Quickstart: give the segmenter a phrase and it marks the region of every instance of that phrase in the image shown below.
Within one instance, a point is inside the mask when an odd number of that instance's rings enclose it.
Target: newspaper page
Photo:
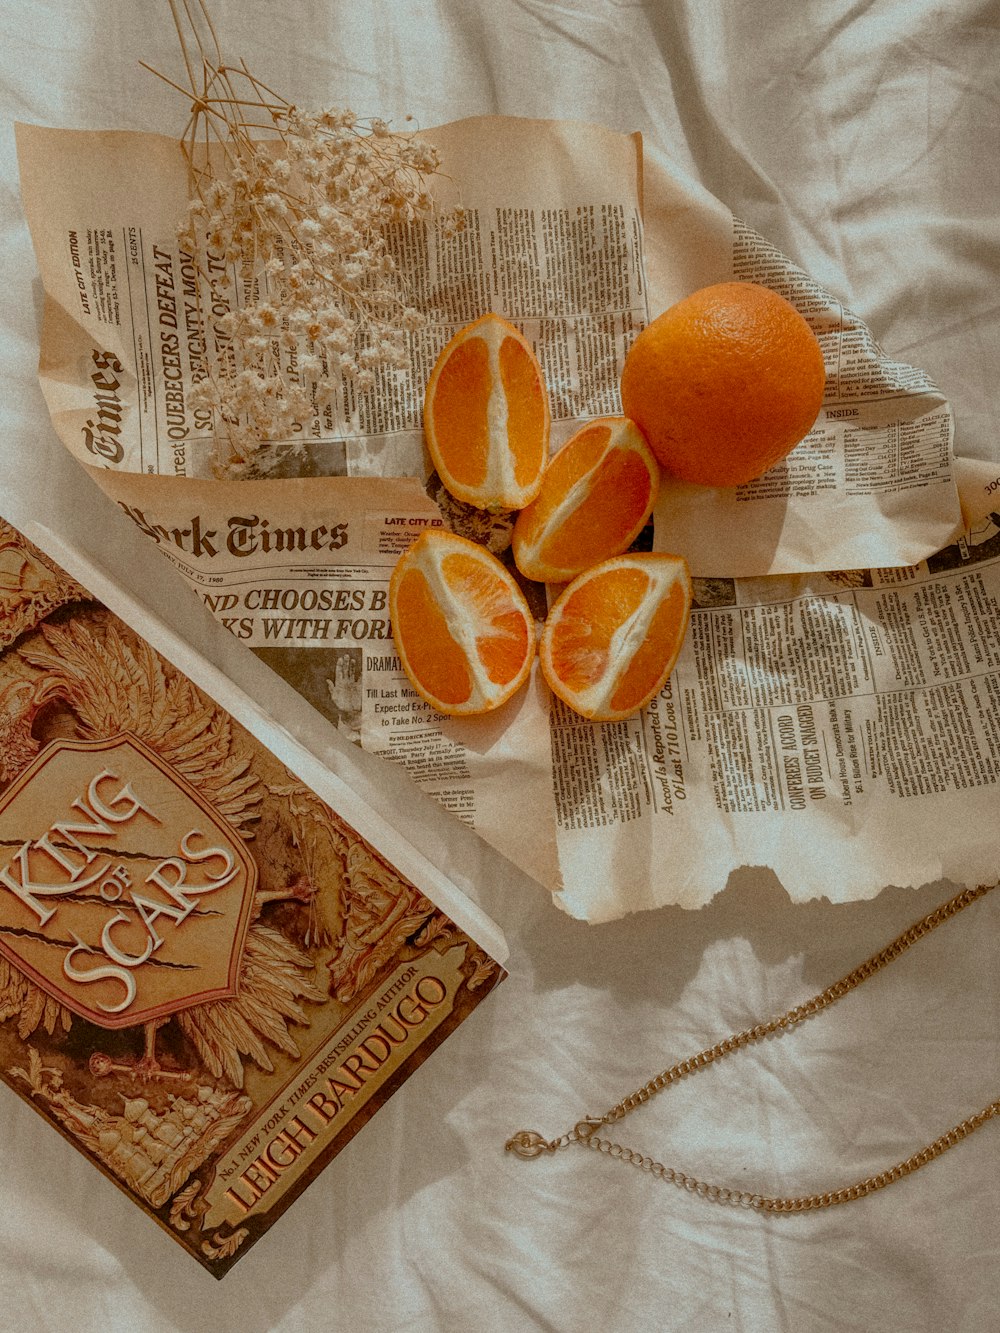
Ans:
[[[191,481],[180,489],[167,478],[134,477],[132,495],[121,507],[182,574],[224,626],[289,683],[346,738],[399,765],[441,805],[475,829],[539,882],[553,889],[560,885],[556,843],[556,810],[548,730],[548,690],[539,677],[494,715],[462,719],[441,716],[418,695],[403,671],[393,643],[388,610],[388,581],[397,558],[422,530],[443,525],[442,514],[415,479],[322,478],[290,479],[270,483]]]
[[[794,901],[820,896],[842,901],[871,896],[887,883],[916,884],[947,876],[962,882],[991,875],[994,824],[1000,815],[1000,657],[994,630],[1000,602],[1000,515],[916,567],[756,579],[696,578],[690,629],[677,665],[661,693],[637,716],[621,723],[588,723],[551,697],[536,668],[528,687],[494,715],[461,719],[441,717],[415,694],[394,651],[386,607],[391,567],[414,533],[444,520],[414,479],[316,478],[259,483],[192,482],[183,495],[164,478],[139,478],[127,513],[186,576],[216,616],[353,741],[404,767],[416,783],[549,890],[569,913],[596,923],[670,903],[699,908],[724,887],[729,872],[747,863],[771,866]]]
[[[456,330],[492,308],[524,327],[543,366],[559,443],[583,420],[620,410],[617,381],[624,354],[647,315],[641,254],[640,140],[601,129],[555,124],[543,131],[534,122],[487,118],[443,127],[432,135],[449,175],[438,187],[446,205],[461,199],[467,224],[453,236],[423,223],[396,230],[390,239],[411,299],[427,316],[427,327],[410,337],[412,371],[379,370],[375,391],[358,397],[344,382],[334,403],[320,407],[315,376],[300,378],[310,389],[316,409],[299,437],[277,445],[272,475],[427,475],[422,433],[422,394],[437,354]],[[212,414],[189,408],[185,393],[205,376],[207,350],[220,351],[226,337],[219,324],[231,307],[200,296],[198,271],[173,234],[186,206],[187,172],[177,141],[158,135],[45,130],[19,126],[22,189],[46,291],[41,377],[56,430],[76,458],[106,471],[105,487],[127,499],[131,474],[194,478],[211,476]],[[283,352],[285,375],[296,381],[302,348]]]
[[[274,477],[241,483],[209,479],[207,427],[185,403],[210,328],[199,321],[188,272],[169,225],[184,205],[184,169],[173,140],[148,135],[19,130],[24,195],[47,294],[40,374],[56,428],[68,447],[186,577],[221,621],[354,740],[391,760],[546,888],[570,913],[597,922],[663,904],[703,905],[740,864],[770,864],[794,899],[867,897],[888,882],[922,882],[945,872],[966,880],[986,858],[975,838],[954,838],[958,807],[984,829],[996,813],[987,686],[930,645],[984,640],[997,610],[990,563],[978,562],[985,592],[959,606],[945,573],[919,563],[955,535],[950,409],[919,371],[887,362],[856,318],[831,303],[784,259],[696,187],[642,162],[638,140],[590,127],[486,118],[433,132],[473,224],[450,241],[424,229],[398,238],[423,288],[433,324],[415,348],[415,372],[386,380],[353,434],[342,423],[359,403],[315,420]],[[552,399],[556,444],[590,416],[617,410],[617,379],[627,346],[652,313],[689,289],[739,273],[780,285],[802,303],[834,365],[832,398],[796,463],[760,483],[757,494],[667,491],[656,517],[655,545],[690,557],[698,596],[680,663],[659,698],[628,723],[591,725],[553,701],[539,674],[504,708],[483,718],[443,719],[417,699],[393,651],[386,607],[391,565],[421,527],[459,519],[435,503],[419,433],[422,379],[453,328],[490,306],[522,324],[538,351]],[[510,533],[488,516],[472,534],[502,554]],[[911,773],[956,773],[939,792],[919,789]],[[948,588],[949,613],[928,610],[938,586]],[[970,778],[957,771],[953,737],[961,736]],[[912,447],[900,482],[901,430]],[[543,620],[546,596],[535,588],[533,610]],[[918,662],[928,681],[899,672]],[[830,540],[804,555],[817,531]]]
[[[298,438],[279,448],[275,475],[427,475],[420,425],[423,389],[437,353],[456,329],[490,308],[519,324],[536,348],[550,394],[555,448],[586,418],[620,411],[619,378],[627,347],[650,318],[698,286],[738,276],[773,285],[799,306],[823,345],[828,367],[827,401],[813,430],[782,466],[734,492],[666,482],[656,516],[657,547],[685,555],[695,575],[744,576],[913,563],[953,539],[962,527],[953,473],[951,409],[920,371],[887,360],[864,325],[711,197],[643,150],[639,139],[589,125],[484,116],[428,131],[444,163],[442,203],[462,202],[469,224],[453,237],[423,224],[397,232],[394,252],[429,325],[412,339],[412,373],[380,372],[376,391],[356,400],[346,384],[333,404],[320,408],[316,382],[303,375],[317,408]],[[185,164],[175,139],[149,134],[50,130],[20,125],[18,135],[23,197],[47,294],[41,377],[56,430],[75,456],[104,470],[106,488],[127,501],[130,475],[210,476],[211,420],[189,408],[185,393],[203,375],[207,346],[217,344],[227,306],[201,308],[194,266],[173,235],[187,201]],[[294,377],[304,348],[286,354],[286,372]]]
[[[597,922],[670,902],[698,908],[722,889],[731,870],[744,865],[770,866],[795,902],[817,897],[843,901],[874,896],[885,884],[918,885],[944,877],[965,884],[996,878],[995,832],[1000,814],[1000,514],[916,567],[754,580],[696,579],[691,626],[677,665],[661,694],[633,720],[593,728],[555,702],[551,723],[563,904],[572,914]]]

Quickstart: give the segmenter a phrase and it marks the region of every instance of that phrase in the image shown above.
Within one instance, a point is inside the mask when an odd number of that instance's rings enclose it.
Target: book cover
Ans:
[[[0,520],[0,1076],[217,1278],[237,1261],[417,1067],[504,977],[494,933],[477,931],[493,952],[473,938],[477,911],[384,822],[283,734],[270,746],[266,721],[245,696],[199,684],[161,649],[170,631],[150,635],[142,614],[116,614],[102,579],[74,577],[4,520]]]

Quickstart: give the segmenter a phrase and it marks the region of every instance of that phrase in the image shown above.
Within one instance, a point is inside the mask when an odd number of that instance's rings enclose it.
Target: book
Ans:
[[[504,940],[494,925],[383,818],[282,730],[246,695],[122,593],[107,576],[48,535],[43,547],[0,518],[0,1073],[2,1079],[216,1277],[224,1275],[432,1052],[504,977]]]

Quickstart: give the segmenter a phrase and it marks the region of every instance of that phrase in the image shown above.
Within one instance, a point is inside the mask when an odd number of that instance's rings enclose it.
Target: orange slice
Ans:
[[[692,594],[688,565],[681,556],[657,554],[621,554],[583,573],[568,586],[552,606],[543,629],[539,648],[541,671],[554,693],[576,712],[594,721],[618,721],[638,711],[661,689],[676,662],[688,623]]]
[[[519,513],[512,534],[513,555],[518,568],[529,578],[549,582],[567,582],[591,566],[627,550],[643,528],[655,504],[659,485],[659,465],[637,427],[625,417],[598,418],[582,428],[553,456],[545,472],[538,497]]]
[[[492,312],[461,329],[444,347],[431,373],[424,400],[424,431],[428,450],[444,486],[456,498],[479,508],[520,509],[537,495],[548,454],[550,411],[541,369],[531,346],[518,329]]]
[[[527,679],[535,653],[535,626],[523,594],[509,571],[486,549],[447,530],[428,530],[400,557],[390,579],[389,608],[393,635],[402,666],[417,692],[440,713],[457,716],[485,713],[505,703]]]

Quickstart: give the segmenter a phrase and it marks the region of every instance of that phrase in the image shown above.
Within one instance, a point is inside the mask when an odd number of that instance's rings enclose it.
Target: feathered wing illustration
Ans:
[[[59,698],[72,712],[78,737],[88,741],[127,731],[142,740],[210,801],[245,839],[252,838],[265,793],[246,748],[237,742],[229,714],[204,696],[184,675],[170,670],[145,640],[127,638],[110,622],[98,634],[81,621],[39,627],[47,645],[22,645],[20,657],[45,672],[36,682],[17,682],[0,701],[8,705],[3,719],[16,742],[17,771],[28,764],[40,748],[30,727],[42,705]],[[269,1072],[273,1068],[266,1045],[298,1055],[288,1025],[308,1022],[302,1002],[323,1003],[328,997],[308,979],[314,962],[278,932],[255,918],[249,926],[236,997],[183,1010],[175,1017],[210,1072],[242,1087],[244,1056]],[[41,1023],[49,1033],[70,1026],[73,1015],[6,960],[0,959],[0,1021],[17,1016],[19,1037],[26,1039]],[[152,1052],[156,1025],[148,1025],[146,1067],[156,1067]],[[257,918],[265,902],[279,894],[259,892],[255,902]]]
[[[348,830],[319,797],[302,785],[275,788],[274,794],[283,798],[295,845],[300,851],[311,897],[306,943],[337,944],[337,952],[328,963],[333,997],[344,1003],[353,1000],[407,941],[417,938],[435,917],[444,918],[435,905],[370,848],[353,830]]]
[[[24,658],[47,673],[44,684],[46,699],[58,693],[76,715],[80,739],[97,739],[125,731],[137,736],[198,789],[235,828],[248,837],[248,826],[259,816],[264,788],[251,770],[251,756],[234,748],[232,722],[226,712],[206,698],[180,673],[168,675],[160,658],[143,639],[130,644],[110,623],[100,640],[79,621],[62,627],[40,626],[51,651],[25,646],[20,652]]]
[[[15,679],[0,690],[0,783],[5,785],[33,760],[40,746],[31,733],[31,726],[36,708],[36,688],[29,680]]]
[[[68,1032],[73,1016],[70,1010],[42,989],[0,955],[0,1023],[16,1016],[18,1035],[24,1041],[41,1025],[50,1036],[58,1028]]]
[[[268,1073],[274,1069],[265,1044],[266,1040],[296,1059],[300,1053],[288,1030],[289,1022],[305,1024],[308,1020],[301,1006],[302,999],[322,1004],[328,998],[303,975],[312,962],[279,932],[257,923],[251,925],[244,955],[238,998],[196,1006],[177,1015],[178,1024],[197,1050],[207,1069],[216,1077],[224,1075],[238,1088],[245,1081],[241,1056],[247,1056]]]
[[[334,943],[343,933],[346,911],[347,878],[345,861],[349,843],[346,835],[325,803],[308,788],[300,784],[274,788],[273,794],[282,798],[282,812],[288,823],[294,845],[300,854],[310,896],[308,926],[304,942],[323,946]]]

